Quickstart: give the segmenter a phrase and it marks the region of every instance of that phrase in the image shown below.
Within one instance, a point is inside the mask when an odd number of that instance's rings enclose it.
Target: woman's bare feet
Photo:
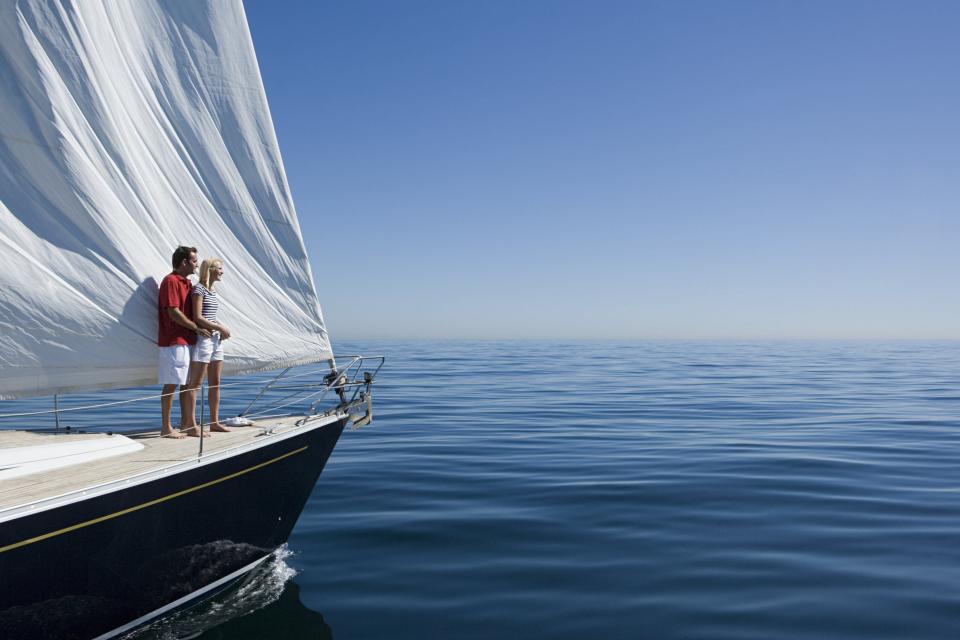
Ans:
[[[181,433],[191,437],[200,437],[200,428],[195,426],[183,429],[181,429]],[[210,433],[202,433],[203,437],[210,437]]]
[[[162,429],[160,434],[162,438],[183,439],[185,436],[170,429]]]
[[[216,432],[229,432],[233,430],[224,426],[218,422],[210,423],[210,430]]]

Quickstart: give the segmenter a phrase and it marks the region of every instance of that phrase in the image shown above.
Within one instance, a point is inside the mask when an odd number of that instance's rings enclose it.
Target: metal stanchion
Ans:
[[[203,450],[204,431],[203,427],[204,421],[204,394],[205,388],[204,381],[201,379],[200,392],[200,396],[199,400],[200,404],[199,437],[199,441],[200,439],[198,458],[202,456]]]

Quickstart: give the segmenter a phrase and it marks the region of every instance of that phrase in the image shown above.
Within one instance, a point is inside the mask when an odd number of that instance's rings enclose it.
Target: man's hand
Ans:
[[[211,334],[209,330],[201,327],[198,323],[190,320],[179,308],[173,307],[167,307],[167,312],[170,318],[177,324],[189,330],[193,331],[198,335],[206,338],[210,338]]]

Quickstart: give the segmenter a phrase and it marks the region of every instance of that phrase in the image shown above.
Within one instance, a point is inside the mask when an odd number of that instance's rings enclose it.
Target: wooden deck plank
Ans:
[[[79,490],[197,458],[199,446],[199,438],[191,437],[180,439],[161,438],[156,430],[148,433],[122,434],[145,446],[142,450],[0,481],[0,509],[5,509]],[[266,420],[249,427],[238,427],[227,433],[214,433],[204,440],[204,456],[248,443],[261,436],[263,426],[267,424],[281,431],[292,426],[297,417]],[[51,442],[63,442],[107,437],[106,434],[58,434],[17,431],[0,431],[0,448],[39,445]]]

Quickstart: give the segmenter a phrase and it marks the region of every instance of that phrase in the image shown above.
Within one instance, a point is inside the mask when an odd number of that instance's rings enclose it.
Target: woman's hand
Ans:
[[[225,340],[230,338],[231,334],[230,330],[224,325],[220,325],[219,329],[220,333],[221,340]]]

